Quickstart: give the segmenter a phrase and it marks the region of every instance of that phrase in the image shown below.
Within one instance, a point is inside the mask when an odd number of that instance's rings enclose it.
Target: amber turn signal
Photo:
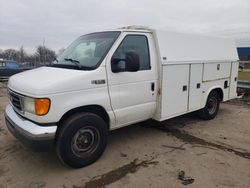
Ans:
[[[36,115],[43,116],[41,115],[45,115],[49,112],[50,106],[50,99],[46,98],[35,98],[35,111]]]

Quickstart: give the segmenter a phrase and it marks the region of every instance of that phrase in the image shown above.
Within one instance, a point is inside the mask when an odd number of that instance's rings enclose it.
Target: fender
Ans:
[[[64,113],[64,114],[61,118],[59,122],[59,125],[65,121],[63,120],[65,120],[71,116],[77,113],[82,112],[87,112],[95,114],[99,116],[107,123],[108,129],[110,128],[110,120],[112,121],[114,117],[111,117],[110,119],[110,115],[109,115],[104,107],[99,105],[85,105],[87,106],[82,106],[74,108]]]
[[[215,85],[211,87],[206,91],[205,92],[203,96],[203,100],[201,101],[203,101],[202,108],[204,108],[206,104],[207,98],[211,91],[214,90],[218,90],[216,89],[220,90],[221,93],[219,93],[222,100],[223,102],[224,95],[224,91],[222,86],[220,85]]]

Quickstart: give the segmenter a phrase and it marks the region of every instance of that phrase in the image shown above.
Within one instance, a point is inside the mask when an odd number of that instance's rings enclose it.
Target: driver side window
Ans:
[[[139,57],[139,62],[140,62],[139,66],[139,70],[147,70],[151,69],[150,64],[149,50],[147,37],[143,35],[127,35],[123,40],[120,45],[114,53],[112,58],[126,59],[125,58],[126,53],[131,52],[135,52]],[[121,66],[125,66],[124,63],[126,62],[122,62],[118,65]]]

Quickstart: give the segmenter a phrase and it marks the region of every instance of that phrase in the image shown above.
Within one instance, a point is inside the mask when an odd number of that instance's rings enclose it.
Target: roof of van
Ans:
[[[236,61],[239,59],[238,56],[236,45],[234,40],[230,38],[223,38],[190,34],[176,33],[156,30],[153,33],[155,36],[159,51],[159,56],[163,63],[178,62],[190,62],[196,61],[200,62],[217,61],[226,61],[224,62],[232,61]]]

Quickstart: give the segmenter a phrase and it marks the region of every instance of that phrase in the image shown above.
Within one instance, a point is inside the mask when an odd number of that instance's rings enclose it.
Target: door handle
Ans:
[[[187,91],[187,85],[184,85],[182,90],[185,91]]]
[[[151,91],[154,91],[155,89],[155,83],[153,81],[151,84]]]

